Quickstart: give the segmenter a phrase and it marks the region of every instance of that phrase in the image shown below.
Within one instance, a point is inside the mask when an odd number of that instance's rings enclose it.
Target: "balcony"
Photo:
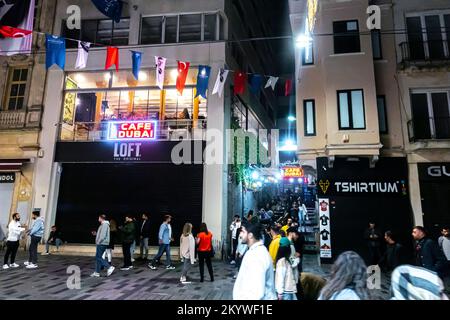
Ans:
[[[184,139],[189,140],[205,140],[206,136],[206,120],[202,119],[196,120],[181,120],[177,119],[173,120],[156,121],[156,136],[155,140],[164,141]],[[59,132],[58,141],[65,142],[90,142],[103,141],[107,140],[108,122],[77,122],[72,125],[64,123],[59,124]]]
[[[28,110],[4,111],[0,111],[0,130],[28,129],[33,129],[40,128],[40,123],[42,111],[42,106],[33,106],[28,108]]]
[[[424,140],[450,140],[450,117],[437,117],[431,118],[416,119],[408,121],[408,127],[409,141],[414,142]]]
[[[438,67],[450,65],[450,40],[446,41],[438,40],[440,41],[412,42],[404,42],[400,44],[401,59],[401,68],[404,69],[412,66],[421,67]]]

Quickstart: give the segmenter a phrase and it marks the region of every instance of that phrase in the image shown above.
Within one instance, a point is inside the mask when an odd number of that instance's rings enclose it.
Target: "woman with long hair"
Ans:
[[[187,283],[187,274],[192,265],[194,265],[195,261],[195,240],[192,234],[192,223],[185,223],[183,228],[183,232],[180,238],[180,257],[183,262],[183,268],[180,280],[181,283]]]
[[[212,239],[213,235],[208,229],[206,223],[202,223],[200,227],[200,232],[201,233],[197,234],[196,242],[198,246],[198,253],[200,273],[200,282],[204,282],[204,263],[206,263],[210,277],[211,282],[215,281],[214,280],[213,270],[211,260],[213,253]]]
[[[337,259],[333,265],[330,279],[322,290],[319,300],[370,300],[371,298],[369,289],[367,287],[367,267],[362,258],[356,253],[352,251],[348,251],[341,254]]]
[[[280,246],[277,253],[276,260],[275,286],[278,296],[278,300],[297,300],[296,294],[297,290],[293,269],[290,259],[291,255],[291,251],[290,242],[288,238],[284,237],[280,240]]]

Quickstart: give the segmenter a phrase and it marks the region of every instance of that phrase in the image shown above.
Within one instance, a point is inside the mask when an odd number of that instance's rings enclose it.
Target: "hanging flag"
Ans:
[[[220,69],[218,75],[214,88],[212,93],[213,95],[217,93],[218,93],[219,97],[221,97],[223,92],[224,86],[229,72],[228,70]]]
[[[7,1],[6,2],[2,0],[0,3],[0,24],[2,26],[3,31],[0,36],[0,55],[30,54],[32,46],[32,35],[24,36],[20,37],[10,36],[6,34],[16,34],[21,33],[13,29],[7,30],[9,27],[18,30],[24,31],[33,30],[35,0]]]
[[[250,81],[250,90],[254,95],[258,94],[261,88],[262,84],[262,76],[257,74],[255,74],[251,76]]]
[[[46,68],[48,69],[54,64],[58,65],[63,71],[65,66],[66,52],[66,47],[65,38],[46,34]]]
[[[119,66],[119,49],[116,47],[109,47],[108,45],[107,50],[107,54],[105,66],[105,70],[107,70],[113,65],[115,65],[116,69],[117,73],[118,72]]]
[[[97,7],[97,9],[105,15],[112,19],[117,23],[119,23],[121,18],[123,5],[123,1],[119,0],[92,0],[93,4]]]
[[[133,74],[136,80],[139,80],[139,72],[141,67],[142,57],[142,52],[132,51],[131,50],[132,56]]]
[[[267,82],[266,86],[264,87],[267,88],[271,87],[273,91],[274,89],[275,91],[275,86],[279,79],[280,78],[276,77],[271,76]]]
[[[156,83],[160,90],[163,90],[164,83],[164,79],[166,62],[166,58],[161,57],[159,56],[155,56],[156,70]]]
[[[206,92],[208,88],[209,80],[211,69],[212,68],[208,66],[204,66],[200,65],[199,68],[197,80],[196,92],[196,96],[194,97],[201,96],[206,99],[207,99],[207,97]]]
[[[240,71],[236,71],[238,72],[235,72],[234,81],[234,94],[243,94],[245,91],[245,86],[247,77],[246,73]]]
[[[178,74],[176,84],[177,91],[178,91],[180,95],[182,95],[185,85],[189,69],[190,63],[188,62],[178,61]]]
[[[89,52],[91,44],[92,43],[86,42],[78,41],[78,54],[75,66],[75,69],[83,69],[86,67],[88,59]]]
[[[0,26],[0,33],[3,37],[8,38],[21,38],[26,36],[33,33],[32,32],[32,31],[23,29],[6,26]]]
[[[289,96],[291,94],[292,88],[292,81],[291,79],[287,79],[285,83],[285,96]]]

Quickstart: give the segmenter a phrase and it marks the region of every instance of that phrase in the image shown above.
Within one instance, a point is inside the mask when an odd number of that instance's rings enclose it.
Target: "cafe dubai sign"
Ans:
[[[301,178],[305,175],[304,174],[303,168],[299,167],[284,167],[282,168],[283,172],[283,176],[285,179],[294,178]]]
[[[152,140],[156,139],[156,128],[157,126],[156,121],[113,121],[108,123],[108,128],[107,139],[114,141],[125,141],[148,140]]]

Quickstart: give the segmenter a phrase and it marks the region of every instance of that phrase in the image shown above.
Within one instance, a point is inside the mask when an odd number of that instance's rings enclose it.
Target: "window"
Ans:
[[[364,103],[363,90],[346,90],[342,91],[338,91],[338,105],[339,127],[340,130],[346,130],[365,129],[365,116]]]
[[[413,117],[414,138],[419,139],[450,139],[450,89],[446,90],[420,91],[420,90],[412,92],[411,97],[411,102]]]
[[[201,32],[202,18],[201,14],[193,14],[189,15],[181,15],[180,17],[179,38],[179,42],[190,42],[201,41]]]
[[[334,43],[334,50],[335,54],[349,53],[356,52],[360,52],[360,42],[358,20],[353,20],[351,21],[337,21],[333,23]]]
[[[313,65],[314,63],[314,56],[313,47],[312,45],[308,45],[308,46],[302,49],[302,65]]]
[[[212,41],[216,40],[216,35],[217,27],[216,29],[218,15],[214,14],[205,14],[204,17],[204,41]]]
[[[409,57],[410,60],[441,60],[450,57],[450,12],[444,12],[442,13],[429,13],[413,14],[406,17],[406,22],[408,39]]]
[[[386,105],[386,99],[384,95],[380,96],[377,96],[377,106],[378,112],[379,128],[379,132],[382,134],[387,134],[388,132],[387,116]]]
[[[26,94],[26,89],[28,81],[29,68],[11,68],[10,70],[7,90],[6,101],[5,105],[8,111],[20,110],[26,107],[26,100],[25,102]]]
[[[81,30],[77,29],[70,30],[67,27],[66,19],[62,21],[62,36],[68,38],[106,45],[116,45],[114,46],[128,45],[129,29],[130,20],[122,18],[119,23],[107,19],[97,20],[82,20],[81,25]],[[68,41],[66,44],[67,48],[77,48],[78,44],[73,41]]]
[[[174,43],[178,42],[178,16],[171,16],[169,17],[165,17],[165,32],[164,43]]]
[[[315,113],[315,100],[304,100],[303,106],[304,118],[304,135],[307,136],[315,136],[316,134]]]
[[[157,16],[159,17],[146,17],[142,18],[141,25],[141,44],[158,44],[162,43],[162,35],[163,21],[163,17]]]
[[[379,30],[372,30],[371,35],[372,45],[373,57],[375,60],[379,60],[382,59],[382,55],[381,36],[381,31]]]

